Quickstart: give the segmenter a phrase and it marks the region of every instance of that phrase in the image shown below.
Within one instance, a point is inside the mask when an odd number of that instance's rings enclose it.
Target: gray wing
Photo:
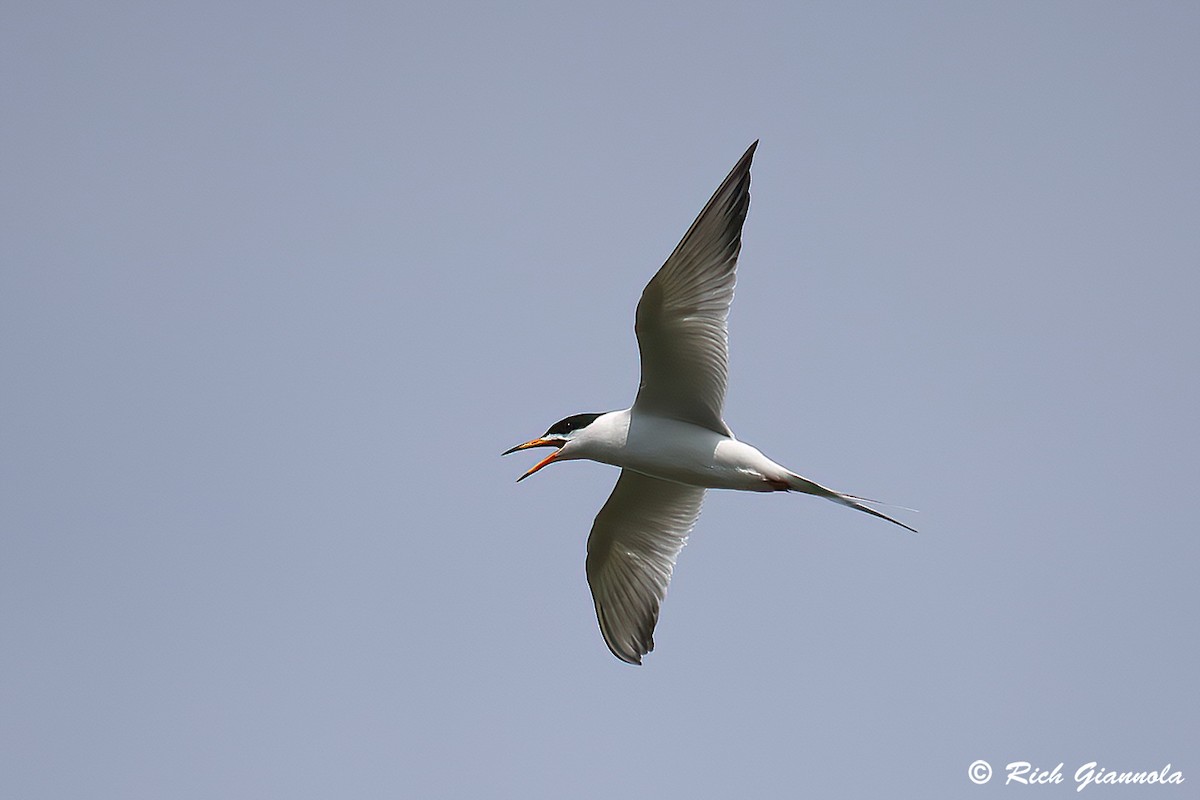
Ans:
[[[641,355],[641,381],[634,407],[654,414],[689,422],[729,436],[730,432],[721,418],[727,383],[728,350],[726,321],[734,290],[742,229],[749,207],[750,166],[757,142],[751,145],[708,202],[677,247],[644,290],[637,308],[635,328]]]
[[[624,468],[609,498],[596,517],[588,542],[586,570],[600,628],[608,647],[620,660],[639,665],[643,655],[653,650],[653,633],[676,559],[700,513],[705,489],[660,480]]]

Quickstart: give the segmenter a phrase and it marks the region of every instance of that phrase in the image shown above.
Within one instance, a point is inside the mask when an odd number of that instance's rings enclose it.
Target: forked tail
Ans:
[[[825,498],[890,522],[917,534],[916,529],[866,505],[866,503],[881,503],[877,501],[852,495],[844,494],[820,485],[793,473],[789,473],[788,485],[790,491],[797,491]]]

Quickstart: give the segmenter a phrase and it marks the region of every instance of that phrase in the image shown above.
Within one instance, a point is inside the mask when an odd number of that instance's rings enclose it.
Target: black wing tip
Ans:
[[[613,655],[623,662],[635,666],[643,666],[643,657],[653,650],[654,645],[652,639],[644,649],[640,648],[625,650],[616,648],[605,636],[605,641]]]
[[[657,620],[657,609],[650,624],[650,631],[642,634],[640,640],[621,642],[616,641],[610,626],[608,618],[598,600],[594,600],[594,606],[603,640],[610,651],[616,658],[625,663],[636,666],[642,666],[642,657],[655,649],[652,632]]]
[[[653,642],[652,638],[644,650],[640,645],[633,643],[633,647],[621,646],[610,638],[610,634],[602,619],[601,632],[606,645],[612,654],[622,662],[635,666],[643,666],[642,657],[653,650]]]
[[[759,144],[759,140],[756,139],[747,149],[739,161],[735,171],[738,171],[742,169],[748,169],[749,164],[753,157]]]
[[[636,642],[629,642],[621,646],[610,639],[609,633],[603,626],[601,630],[605,643],[612,654],[622,662],[635,666],[642,666],[644,656],[653,650],[654,646],[652,638],[646,645]]]
[[[756,139],[748,148],[734,166],[726,180],[726,184],[736,178],[743,178],[748,174],[754,154],[759,143]]]
[[[634,656],[631,654],[622,655],[617,653],[617,657],[624,663],[634,666],[643,666],[642,656]]]

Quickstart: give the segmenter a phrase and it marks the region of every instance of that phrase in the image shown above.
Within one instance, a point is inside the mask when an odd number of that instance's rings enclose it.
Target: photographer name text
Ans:
[[[1099,766],[1097,762],[1088,762],[1079,767],[1073,774],[1077,792],[1091,785],[1144,784],[1183,784],[1184,778],[1181,771],[1173,770],[1169,763],[1157,771],[1120,771]],[[1013,761],[1005,766],[1007,774],[1005,784],[1045,785],[1060,784],[1064,782],[1063,768],[1065,763],[1060,763],[1052,769],[1048,770],[1037,767],[1026,761]]]

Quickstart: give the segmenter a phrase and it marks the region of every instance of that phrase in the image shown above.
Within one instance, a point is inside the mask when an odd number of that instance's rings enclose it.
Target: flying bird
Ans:
[[[586,571],[600,628],[609,649],[620,660],[636,665],[654,648],[653,633],[677,557],[698,518],[706,488],[765,492],[796,491],[824,498],[892,522],[911,531],[916,530],[864,504],[878,502],[828,489],[781,466],[752,446],[736,439],[722,415],[727,383],[728,348],[727,318],[733,296],[742,229],[749,207],[750,166],[758,141],[750,146],[701,211],[672,254],[646,286],[636,309],[635,330],[640,352],[641,381],[632,407],[623,410],[571,415],[552,425],[543,435],[507,450],[503,455],[531,448],[548,447],[554,450],[517,479],[518,483],[554,462],[586,458],[622,469],[612,493],[596,517],[587,544]]]

